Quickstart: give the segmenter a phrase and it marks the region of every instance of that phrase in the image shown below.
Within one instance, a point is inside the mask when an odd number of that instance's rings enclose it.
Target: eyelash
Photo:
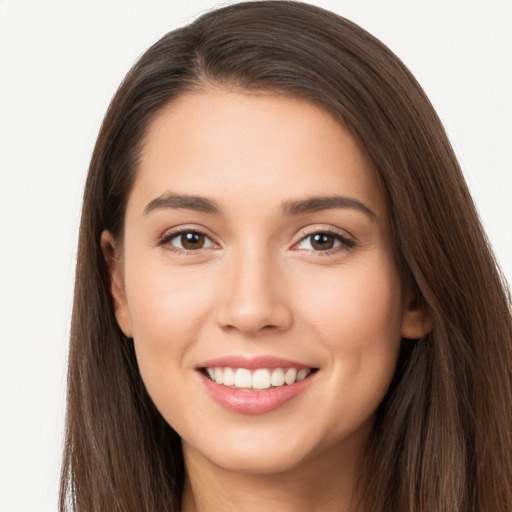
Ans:
[[[303,233],[299,241],[293,245],[295,247],[307,239],[312,237],[315,235],[323,235],[332,236],[336,241],[340,242],[340,245],[331,249],[323,250],[305,249],[319,256],[327,256],[332,255],[340,251],[347,251],[353,249],[356,245],[355,240],[351,239],[337,231],[330,229],[324,229],[312,228],[309,232]]]
[[[324,250],[304,249],[320,256],[329,256],[341,250],[351,250],[356,246],[356,242],[352,239],[347,237],[336,231],[329,229],[319,229],[317,228],[302,235],[299,241],[295,243],[294,248],[307,239],[317,235],[324,235],[331,236],[341,244],[331,249]],[[208,249],[212,247],[203,247],[191,250],[173,246],[170,242],[174,239],[186,234],[194,234],[202,236],[209,240],[213,247],[216,245],[212,240],[210,236],[200,229],[195,228],[193,229],[181,229],[166,234],[159,239],[158,246],[165,246],[169,250],[187,256],[196,256],[200,249]]]
[[[193,250],[176,247],[170,244],[171,240],[179,237],[185,234],[195,234],[203,236],[210,241],[213,245],[217,245],[212,241],[210,236],[202,230],[197,228],[191,229],[181,229],[167,233],[159,239],[158,246],[166,246],[166,248],[172,252],[174,252],[188,256],[195,256],[199,253],[199,249],[195,249]]]

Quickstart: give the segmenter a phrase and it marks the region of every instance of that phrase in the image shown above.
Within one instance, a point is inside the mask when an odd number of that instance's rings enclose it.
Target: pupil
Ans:
[[[194,249],[201,248],[204,243],[204,235],[198,233],[190,232],[182,235],[181,240],[182,246],[186,249]]]
[[[334,239],[333,236],[325,234],[314,234],[313,239],[312,246],[316,249],[323,250],[327,250],[333,247],[334,243]]]

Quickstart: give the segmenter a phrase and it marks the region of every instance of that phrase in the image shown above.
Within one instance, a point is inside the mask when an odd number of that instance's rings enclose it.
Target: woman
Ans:
[[[475,511],[512,509],[511,371],[512,327],[509,299],[448,140],[427,98],[403,64],[383,45],[359,27],[324,10],[296,2],[267,1],[238,4],[206,14],[191,25],[168,34],[146,52],[125,79],[108,110],[92,159],[85,193],[80,236],[70,352],[67,436],[60,510],[206,510]]]

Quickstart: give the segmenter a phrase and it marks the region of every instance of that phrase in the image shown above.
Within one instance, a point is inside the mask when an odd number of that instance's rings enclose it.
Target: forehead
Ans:
[[[341,194],[353,197],[369,204],[374,211],[384,213],[384,206],[379,185],[365,153],[350,133],[325,110],[307,101],[273,93],[256,93],[234,92],[213,89],[184,95],[165,107],[148,127],[135,183],[130,200],[140,199],[139,210],[152,199],[168,190],[179,193],[201,195],[238,204],[264,203],[269,207],[274,203],[311,196]]]

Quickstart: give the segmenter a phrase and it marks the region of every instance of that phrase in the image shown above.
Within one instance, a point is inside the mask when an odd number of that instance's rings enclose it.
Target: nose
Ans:
[[[271,257],[262,251],[248,250],[245,255],[234,256],[227,264],[229,268],[224,292],[217,310],[217,322],[222,329],[239,331],[245,334],[261,334],[265,332],[276,332],[283,331],[289,328],[293,320],[291,305],[291,298],[287,292],[282,270]]]

